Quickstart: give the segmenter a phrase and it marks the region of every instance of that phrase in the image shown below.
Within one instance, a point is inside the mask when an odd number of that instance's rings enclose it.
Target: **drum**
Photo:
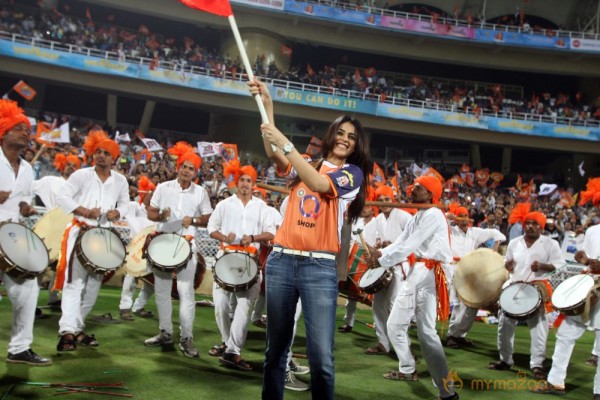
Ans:
[[[0,223],[0,270],[4,272],[13,278],[18,279],[33,279],[44,273],[49,263],[48,251],[42,239],[34,232],[21,224],[9,222]]]
[[[109,272],[114,271],[121,267],[125,261],[126,253],[125,246],[119,234],[110,228],[94,227],[81,228],[74,247],[76,257],[84,268],[91,273],[105,274]]]
[[[218,258],[213,268],[213,275],[216,283],[223,289],[230,292],[235,292],[247,290],[256,283],[259,277],[259,269],[255,260],[246,253],[237,251],[225,253],[225,254]]]
[[[581,274],[570,277],[558,285],[552,296],[552,304],[555,309],[567,315],[573,316],[583,314],[587,300],[589,297],[590,309],[598,300],[598,296],[596,292],[591,290],[595,287],[595,281],[592,276],[585,274]]]
[[[500,306],[507,316],[519,320],[526,320],[532,317],[537,312],[544,301],[542,293],[538,287],[534,282],[514,282],[505,288],[502,292],[499,300]]]
[[[504,265],[504,258],[492,250],[486,248],[482,248],[474,251],[461,258],[454,271],[453,282],[458,298],[466,305],[473,308],[477,308],[485,306],[495,302],[500,294],[503,284],[509,279],[509,274]]]
[[[377,268],[369,269],[364,273],[359,281],[359,286],[362,291],[368,294],[373,294],[390,285],[393,278],[393,267],[379,267]]]
[[[192,256],[192,250],[189,241],[183,236],[173,233],[160,233],[153,237],[148,245],[146,257],[152,268],[165,272],[173,272],[185,268],[189,260]]]
[[[147,236],[155,231],[155,225],[148,226],[150,227],[145,228],[135,235],[127,245],[127,253],[125,267],[128,274],[134,277],[140,277],[152,273],[147,267],[147,260],[143,256],[143,250]]]
[[[73,217],[72,214],[67,214],[60,208],[55,208],[38,219],[33,227],[33,231],[43,240],[48,250],[50,263],[52,263],[58,260],[61,248],[61,244],[64,232],[68,224],[72,221]]]
[[[369,269],[363,257],[364,249],[356,243],[354,243],[349,254],[347,266],[347,277],[346,281],[340,281],[338,286],[339,288],[340,295],[349,299],[358,301],[372,307],[372,294],[365,293],[359,288],[359,283],[364,273]]]
[[[197,290],[200,286],[204,278],[206,270],[206,266],[204,258],[201,254],[197,253],[197,265],[194,280],[194,289]],[[179,296],[177,288],[177,272],[172,272],[172,288],[171,297],[175,300],[179,300]],[[140,278],[140,279],[154,287],[154,274],[151,273]]]

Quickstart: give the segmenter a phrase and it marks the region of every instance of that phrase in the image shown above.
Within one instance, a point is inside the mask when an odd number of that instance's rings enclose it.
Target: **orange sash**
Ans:
[[[444,322],[448,320],[450,312],[449,294],[446,282],[446,275],[440,261],[431,259],[416,258],[414,254],[412,254],[407,257],[408,262],[412,268],[416,262],[423,262],[428,270],[434,270],[436,291],[437,295],[437,316],[439,320]]]
[[[67,243],[70,232],[73,227],[77,227],[86,226],[85,222],[82,222],[74,218],[71,224],[65,231],[62,238],[61,243],[61,249],[55,275],[55,279],[54,284],[52,290],[62,290],[64,285],[67,266],[68,266],[67,253]]]
[[[223,246],[223,250],[226,252],[243,252],[248,254],[253,257],[257,255],[258,251],[256,247],[252,246],[234,245],[226,245],[228,246]]]

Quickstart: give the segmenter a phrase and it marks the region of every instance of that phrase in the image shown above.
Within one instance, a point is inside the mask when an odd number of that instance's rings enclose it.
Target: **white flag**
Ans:
[[[149,151],[153,152],[154,151],[159,151],[163,150],[162,146],[155,140],[154,139],[146,138],[142,138],[141,140]]]
[[[585,172],[583,168],[584,164],[584,161],[583,161],[579,164],[578,168],[579,172],[582,177],[585,176]]]
[[[115,135],[115,140],[117,143],[126,142],[130,142],[131,140],[131,139],[128,133],[120,134],[120,132],[118,130]]]
[[[198,152],[202,158],[212,156],[217,156],[221,154],[222,146],[222,142],[214,143],[216,142],[197,142]]]
[[[555,184],[550,184],[542,183],[540,186],[539,192],[539,196],[543,196],[548,195],[555,191],[557,189],[557,185]]]
[[[40,134],[40,139],[44,141],[51,142],[70,143],[70,132],[69,123],[67,122],[63,124],[58,128],[55,128],[49,131],[44,132]]]

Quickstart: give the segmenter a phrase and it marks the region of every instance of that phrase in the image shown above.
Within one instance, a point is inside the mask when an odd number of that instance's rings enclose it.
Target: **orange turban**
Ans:
[[[438,178],[431,176],[422,176],[415,179],[414,183],[422,186],[430,192],[431,192],[433,196],[432,199],[432,203],[438,203],[443,191],[442,184]]]
[[[254,192],[252,193],[260,192],[263,197],[263,199],[267,199],[267,191],[265,189],[257,187],[258,186],[253,186],[252,191]]]
[[[112,155],[113,162],[117,160],[120,154],[119,145],[113,140],[109,138],[105,131],[101,130],[94,130],[89,132],[84,144],[83,147],[85,151],[88,156],[93,156],[99,148],[100,149],[106,150]]]
[[[469,212],[467,208],[461,206],[457,203],[452,202],[454,203],[449,204],[448,208],[450,212],[456,216],[469,216]]]
[[[202,163],[202,159],[198,155],[193,152],[193,147],[189,143],[182,141],[178,142],[172,147],[168,149],[168,153],[172,155],[177,157],[176,168],[178,171],[180,167],[185,161],[189,161],[193,164],[196,171],[199,169]]]
[[[0,99],[0,139],[11,129],[20,123],[24,123],[31,129],[31,125],[28,118],[25,115],[23,109],[20,108],[17,103],[11,100],[4,99]]]
[[[543,230],[545,228],[546,222],[546,217],[543,213],[539,212],[529,212],[524,216],[522,224],[525,225],[526,221],[529,220],[533,220],[537,222]]]
[[[518,203],[512,210],[509,216],[508,221],[510,224],[523,223],[525,216],[530,212],[531,208],[531,203]]]
[[[580,205],[583,205],[590,201],[592,201],[593,206],[600,206],[600,177],[595,177],[597,178],[592,178],[588,180],[586,187],[586,191],[581,191],[580,196]]]
[[[75,155],[71,155],[65,156],[65,154],[61,153],[57,153],[55,156],[53,165],[58,171],[63,172],[67,162],[70,162],[76,165],[77,169],[79,169],[81,165],[80,158]]]
[[[140,200],[140,204],[142,203],[145,196],[151,191],[155,190],[156,186],[150,180],[147,176],[143,175],[139,177],[138,186],[138,192]]]
[[[239,178],[243,175],[249,175],[254,183],[257,179],[257,173],[255,169],[250,165],[245,165],[240,167],[239,160],[234,159],[225,165],[223,171],[224,175],[228,178],[228,177],[232,176],[233,178],[231,182],[237,185]]]
[[[380,185],[375,191],[377,198],[380,196],[384,196],[394,200],[394,195],[393,191],[391,187],[386,185]]]

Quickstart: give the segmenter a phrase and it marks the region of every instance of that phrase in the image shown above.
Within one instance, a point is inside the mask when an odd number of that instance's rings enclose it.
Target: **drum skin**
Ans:
[[[552,295],[552,304],[555,309],[567,315],[574,316],[583,314],[586,300],[589,295],[591,308],[597,303],[598,297],[596,293],[590,293],[595,284],[595,280],[589,275],[582,274],[573,276],[560,283]]]
[[[174,272],[186,267],[189,260],[192,256],[192,252],[191,245],[185,237],[174,233],[164,233],[160,232],[151,239],[147,248],[146,258],[152,267],[160,271],[167,272]]]
[[[35,232],[21,224],[10,222],[4,222],[0,224],[0,270],[12,277],[16,279],[33,279],[44,273],[49,264],[49,258],[48,251],[43,241]]]
[[[33,226],[33,230],[37,235],[41,237],[48,249],[50,264],[58,260],[60,253],[62,239],[66,228],[73,218],[72,214],[67,214],[60,208],[55,208],[41,217]]]
[[[360,289],[364,292],[369,294],[373,294],[390,285],[393,278],[393,267],[379,267],[370,269],[364,273],[360,280],[359,285]]]
[[[196,253],[197,261],[196,270],[194,280],[194,288],[196,291],[201,284],[204,278],[206,270],[206,264],[202,254]],[[175,300],[179,300],[179,296],[177,288],[177,271],[172,274],[173,283],[172,281],[172,288],[171,297]],[[154,286],[154,273],[149,274],[141,277],[144,282],[153,286]]]
[[[485,306],[497,300],[503,285],[509,278],[509,273],[504,264],[504,260],[502,256],[490,249],[482,248],[470,253],[460,260],[454,272],[453,283],[458,297],[466,305],[473,308],[477,308]]]
[[[213,268],[213,276],[216,283],[224,290],[231,292],[235,292],[247,290],[256,283],[260,275],[260,271],[256,262],[253,258],[246,253],[237,251],[233,251],[225,254],[218,258]]]
[[[544,296],[537,285],[532,282],[514,282],[505,288],[502,292],[499,300],[500,306],[507,317],[523,321],[533,317],[538,311],[543,304]]]
[[[126,250],[125,245],[120,235],[113,228],[89,227],[81,228],[74,247],[75,255],[83,267],[89,272],[93,273],[104,274],[117,270],[124,264],[126,256]]]

